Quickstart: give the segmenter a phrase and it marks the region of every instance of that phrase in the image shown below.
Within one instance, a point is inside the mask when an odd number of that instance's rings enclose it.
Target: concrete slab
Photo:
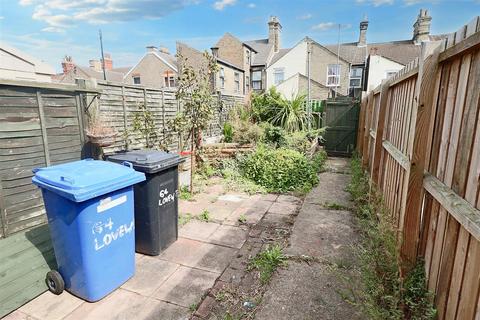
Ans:
[[[310,265],[305,263],[289,262],[288,268],[279,269],[274,281],[272,281],[269,289],[264,296],[255,317],[258,320],[285,320],[326,319],[330,320],[345,319],[354,320],[361,319],[365,319],[357,309],[351,304],[345,301],[341,293],[346,291],[342,283],[335,274],[326,267],[319,264]]]
[[[3,317],[2,320],[36,320],[36,319],[18,310],[16,310]]]
[[[188,307],[194,303],[199,303],[204,293],[214,285],[215,281],[219,276],[220,274],[192,268],[181,266],[168,280],[163,283],[153,295],[154,298],[186,307]]]
[[[353,205],[350,194],[345,189],[350,181],[350,175],[333,173],[329,172],[324,172],[319,175],[319,183],[306,197],[304,203],[308,203],[320,205],[324,208],[328,209],[332,205],[337,205],[348,208],[352,208]],[[328,190],[325,186],[331,186]]]
[[[28,303],[19,308],[19,311],[38,319],[53,320],[62,319],[74,310],[84,303],[84,301],[74,296],[67,292],[65,292],[60,295],[55,295],[48,291],[47,291]]]
[[[105,298],[95,303],[85,303],[83,304],[73,312],[63,319],[68,320],[100,319],[118,320],[137,319],[143,320],[145,316],[144,312],[144,308],[147,307],[147,298],[136,293],[121,289],[118,289]]]
[[[247,196],[240,194],[226,194],[218,197],[219,202],[220,201],[222,201],[237,202],[235,203],[241,202],[244,200],[248,199],[248,196]]]
[[[165,260],[187,266],[202,269],[208,271],[221,273],[225,269],[229,262],[238,250],[230,248],[183,238],[180,238],[160,255],[159,258]]]
[[[297,203],[293,202],[276,202],[272,204],[272,206],[268,209],[268,213],[272,214],[276,214],[289,215],[295,214],[299,207]]]
[[[247,231],[239,227],[224,225],[222,225],[209,237],[207,241],[211,243],[218,244],[239,249],[243,244],[246,240],[248,233]]]
[[[145,296],[149,296],[166,280],[176,271],[179,265],[174,263],[147,256],[143,256],[145,257],[136,263],[136,270],[134,276],[121,287],[127,290],[135,292]]]
[[[194,240],[206,241],[220,225],[216,223],[210,222],[206,222],[200,221],[193,219],[183,226],[179,231],[179,237],[187,238]]]
[[[288,195],[279,195],[277,199],[278,202],[289,202],[298,204],[301,203],[302,199],[294,196]]]
[[[265,208],[252,208],[246,206],[240,207],[230,214],[223,222],[223,224],[235,226],[241,225],[240,218],[245,219],[244,223],[251,224],[255,224],[262,219],[266,212]]]
[[[140,313],[136,319],[147,320],[186,320],[190,318],[191,313],[188,308],[173,304],[161,301],[152,298],[148,298]]]

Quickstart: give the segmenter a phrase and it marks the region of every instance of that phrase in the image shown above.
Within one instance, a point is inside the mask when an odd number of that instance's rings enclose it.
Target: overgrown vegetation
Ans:
[[[242,171],[246,177],[264,187],[270,192],[278,192],[299,191],[306,192],[310,190],[318,181],[316,165],[304,155],[292,149],[280,148],[276,149],[265,146],[258,146],[256,150],[242,161],[241,165]]]
[[[260,279],[261,283],[264,284],[268,283],[277,268],[286,264],[287,258],[284,254],[282,248],[278,245],[274,245],[266,247],[266,249],[259,253],[250,261],[248,269],[251,271],[255,269],[259,271]]]
[[[356,205],[356,213],[362,234],[362,242],[359,246],[358,255],[361,263],[360,267],[363,285],[361,289],[355,287],[365,312],[372,319],[435,319],[436,312],[431,302],[432,298],[426,287],[423,262],[419,261],[413,270],[408,274],[403,282],[399,272],[400,268],[396,232],[393,224],[383,204],[381,197],[374,189],[369,187],[368,178],[364,173],[359,158],[355,156],[351,163],[352,179],[348,189]]]

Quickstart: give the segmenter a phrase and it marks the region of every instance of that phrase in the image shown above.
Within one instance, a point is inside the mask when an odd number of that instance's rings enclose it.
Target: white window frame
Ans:
[[[234,72],[234,76],[235,90],[236,92],[240,92],[240,73],[238,72]]]
[[[220,88],[223,89],[225,88],[225,71],[223,67],[221,67],[219,72],[220,84]]]
[[[252,71],[252,75],[251,79],[252,83],[252,89],[257,90],[262,90],[263,86],[262,75],[262,71],[260,70],[255,70],[257,71]],[[255,80],[254,75],[254,74],[258,73],[260,76],[259,80]],[[256,88],[254,84],[256,83],[259,84],[259,88]]]
[[[175,80],[174,76],[164,76],[165,87],[167,87],[172,88],[176,86],[175,81]]]
[[[326,82],[326,86],[329,87],[336,87],[340,86],[341,74],[341,65],[339,64],[329,64],[327,67]],[[330,71],[329,73],[331,67],[338,67],[338,74],[334,74],[330,75]],[[337,78],[337,82],[335,83],[329,83],[330,79],[334,78],[333,79]]]
[[[274,85],[277,85],[281,83],[285,80],[285,68],[274,68],[274,73],[273,71],[274,79]],[[281,79],[277,79],[277,76],[280,76]]]
[[[250,88],[250,78],[247,74],[245,80],[246,93],[247,92],[248,92]]]
[[[349,85],[350,88],[361,88],[362,86],[362,81],[363,69],[362,67],[352,67],[350,72]],[[362,72],[362,74],[359,76],[352,76],[352,73],[353,69],[360,69]],[[359,85],[357,86],[352,86],[351,84],[351,80],[359,80]]]

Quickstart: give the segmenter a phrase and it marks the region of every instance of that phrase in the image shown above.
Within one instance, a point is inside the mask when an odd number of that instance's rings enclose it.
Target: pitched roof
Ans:
[[[9,45],[2,41],[0,41],[0,50],[7,52],[10,55],[12,55],[24,61],[33,66],[36,73],[51,75],[55,75],[55,69],[51,66],[45,62],[41,60],[31,56],[20,50],[16,48]]]
[[[336,54],[338,49],[340,57],[348,61],[352,64],[364,64],[367,56],[371,54],[379,55],[401,64],[406,65],[420,55],[421,50],[421,46],[414,43],[413,40],[402,40],[396,41],[374,43],[367,43],[367,46],[361,47],[357,47],[357,42],[349,43],[341,43],[339,49],[336,44],[324,46]],[[442,39],[445,35],[433,35],[429,37],[431,41]]]
[[[254,49],[257,53],[254,57],[253,61],[252,62],[252,66],[255,66],[266,65],[267,63],[273,48],[273,44],[269,44],[267,39],[259,39],[257,40],[245,41],[244,43],[248,46]]]
[[[275,56],[273,56],[270,64],[273,64],[281,58],[291,50],[291,48],[287,48],[283,49],[279,49],[279,51],[278,52],[273,55]]]
[[[75,65],[75,67],[70,71],[66,73],[57,74],[53,76],[54,81],[64,83],[75,83],[75,79],[79,78],[82,79],[89,78],[93,78],[99,80],[104,80],[103,71],[96,71],[91,68]],[[123,82],[124,72],[119,72],[111,70],[106,70],[106,75],[107,81],[118,82]]]

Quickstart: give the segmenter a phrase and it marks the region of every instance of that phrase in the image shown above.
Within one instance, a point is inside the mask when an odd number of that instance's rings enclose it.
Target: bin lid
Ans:
[[[90,159],[77,161],[48,167],[34,169],[35,176],[31,179],[34,184],[52,191],[66,198],[76,202],[81,202],[140,182],[146,179],[144,174],[136,171],[132,168],[131,164],[120,165],[115,163]]]
[[[142,172],[149,173],[154,173],[165,170],[174,166],[175,166],[184,161],[178,154],[174,153],[168,153],[163,151],[151,150],[136,150],[134,151],[120,152],[110,156],[108,156],[107,160],[119,163],[126,161],[132,163],[134,169]]]

